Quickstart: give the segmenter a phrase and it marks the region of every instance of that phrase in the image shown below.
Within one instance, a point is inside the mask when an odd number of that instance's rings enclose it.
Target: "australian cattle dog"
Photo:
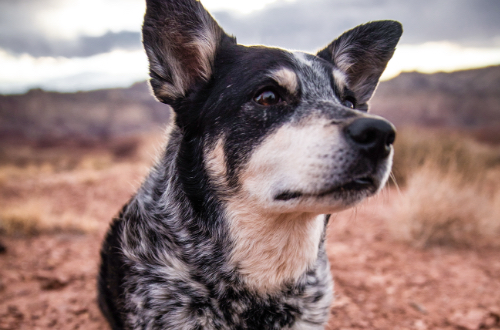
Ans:
[[[151,86],[156,98],[173,109],[174,116],[168,129],[168,140],[163,152],[140,188],[112,223],[102,248],[99,281],[99,305],[113,329],[219,329],[323,329],[328,319],[334,289],[325,248],[325,230],[330,214],[351,207],[382,188],[390,173],[395,135],[394,127],[386,120],[367,113],[369,101],[402,33],[401,23],[393,21],[377,21],[358,26],[346,32],[314,55],[261,46],[243,46],[224,31],[197,0],[148,0],[143,27],[143,41],[150,65]]]

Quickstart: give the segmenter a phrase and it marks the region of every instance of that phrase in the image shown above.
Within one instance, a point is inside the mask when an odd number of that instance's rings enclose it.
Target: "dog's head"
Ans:
[[[248,47],[237,44],[235,39],[227,35],[197,0],[147,0],[147,9],[143,29],[143,41],[150,63],[151,84],[155,95],[162,102],[171,105],[176,114],[175,123],[183,135],[180,153],[181,162],[187,173],[183,179],[186,186],[212,190],[222,200],[235,198],[254,207],[254,211],[285,213],[295,212],[318,213],[330,213],[346,208],[377,192],[387,180],[390,170],[395,129],[388,121],[367,113],[369,101],[402,33],[401,25],[394,21],[379,21],[361,25],[343,34],[315,55],[259,46]],[[198,167],[205,174],[202,178],[189,174],[189,166]]]

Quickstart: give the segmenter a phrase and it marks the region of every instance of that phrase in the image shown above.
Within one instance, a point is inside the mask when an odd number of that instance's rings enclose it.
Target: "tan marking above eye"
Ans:
[[[332,72],[334,82],[339,91],[342,91],[347,85],[347,79],[344,73],[337,69],[334,69]]]
[[[297,93],[298,85],[298,78],[295,72],[288,68],[282,68],[277,70],[270,73],[269,77],[276,81],[276,83],[287,90],[291,94]]]

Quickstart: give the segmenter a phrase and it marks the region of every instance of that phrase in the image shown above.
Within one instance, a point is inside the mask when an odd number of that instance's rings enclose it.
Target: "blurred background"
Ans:
[[[346,30],[371,20],[392,19],[403,23],[404,34],[371,103],[371,111],[390,119],[398,127],[392,179],[380,196],[352,210],[334,216],[329,229],[329,252],[338,295],[329,329],[500,329],[500,120],[500,0],[205,0],[201,1],[228,33],[235,35],[242,45],[262,44],[315,53]],[[141,26],[145,8],[144,0],[0,0],[0,329],[106,329],[94,300],[99,246],[111,218],[136,190],[164,141],[163,131],[170,119],[170,109],[152,98],[147,84],[148,66],[141,42]]]

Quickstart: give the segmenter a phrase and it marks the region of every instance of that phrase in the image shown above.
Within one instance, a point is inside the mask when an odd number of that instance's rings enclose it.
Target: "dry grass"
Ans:
[[[151,162],[152,148],[160,138],[156,135],[110,141],[103,145],[92,146],[54,145],[39,147],[32,144],[8,145],[4,144],[1,149],[3,152],[0,158],[0,233],[6,235],[34,235],[44,233],[68,232],[87,233],[102,229],[136,189]]]
[[[400,140],[396,146],[395,167],[395,174],[402,187],[402,193],[382,212],[387,221],[388,226],[395,238],[409,242],[413,245],[423,247],[435,245],[466,246],[500,245],[497,238],[500,233],[500,155],[498,148],[485,146],[456,133],[440,133],[413,129],[403,132],[397,136]]]
[[[404,186],[411,175],[424,166],[432,166],[432,168],[442,174],[446,174],[450,172],[454,172],[457,180],[466,183],[475,182],[482,179],[486,170],[500,166],[500,149],[497,147],[487,146],[476,141],[464,134],[458,132],[441,130],[441,131],[418,128],[403,128],[405,129],[399,130],[395,145],[395,154],[394,159],[393,172],[398,184]]]
[[[424,166],[412,174],[407,183],[407,187],[397,199],[392,203],[389,211],[386,215],[389,227],[394,236],[398,239],[410,242],[415,246],[424,247],[433,245],[476,246],[495,244],[496,239],[500,233],[500,217],[494,211],[494,204],[500,202],[500,192],[492,196],[483,192],[481,186],[473,183],[465,184],[457,180],[456,173],[452,172],[444,175],[431,166]]]
[[[65,232],[86,233],[94,231],[97,227],[98,223],[94,218],[66,210],[62,213],[57,213],[52,202],[33,199],[23,203],[6,206],[0,210],[0,229],[4,234],[11,235],[33,235],[43,233]]]

